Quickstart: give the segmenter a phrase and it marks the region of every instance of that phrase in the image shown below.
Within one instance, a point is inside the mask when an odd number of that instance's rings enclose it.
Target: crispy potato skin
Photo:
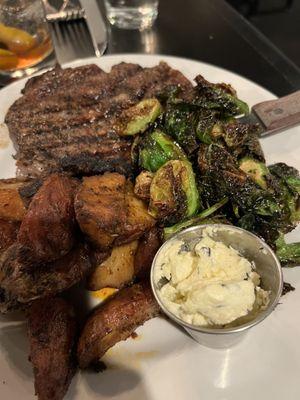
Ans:
[[[135,330],[140,325],[159,314],[159,307],[155,300],[148,282],[141,284],[136,284],[130,287],[121,289],[116,295],[94,311],[87,321],[84,327],[79,340],[77,351],[78,362],[81,368],[85,368],[101,359],[108,349],[118,342],[127,339]]]
[[[66,301],[61,298],[48,298],[35,301],[30,307],[28,311],[28,333],[30,345],[30,360],[33,365],[35,384],[35,392],[39,400],[62,400],[67,391],[72,378],[76,370],[74,351],[75,340],[77,335],[77,328],[73,308]]]
[[[66,176],[54,174],[48,177],[33,198],[30,204],[28,211],[23,220],[18,235],[18,242],[22,248],[22,260],[31,264],[49,262],[57,260],[69,252],[73,246],[75,241],[75,236],[76,224],[74,208],[74,196],[77,185],[77,180]]]
[[[125,188],[126,178],[122,175],[115,173],[106,173],[101,176],[84,177],[75,199],[75,207],[76,217],[81,229],[97,247],[105,249],[112,245],[115,238],[119,233],[121,228],[125,224],[126,212],[124,205],[125,199]]]
[[[120,288],[132,282],[134,278],[134,263],[135,255],[138,245],[138,241],[133,241],[133,242],[119,246],[113,248],[110,256],[97,267],[89,277],[87,285],[89,290],[99,290],[106,287],[116,288]]]
[[[126,217],[122,232],[115,240],[114,244],[119,245],[123,243],[127,243],[140,238],[143,234],[154,226],[156,221],[148,212],[148,208],[145,202],[135,196],[133,189],[133,184],[129,181],[127,181],[125,191],[125,201]]]
[[[9,221],[1,219],[0,220],[0,254],[6,250],[16,241],[18,232],[20,225],[21,224],[17,221]]]
[[[135,277],[139,280],[143,280],[149,278],[151,266],[155,255],[162,243],[160,231],[157,227],[153,227],[150,231],[146,232],[143,236],[139,241],[139,244],[135,256],[134,267],[134,271]]]
[[[13,300],[22,303],[28,303],[37,299],[55,295],[66,290],[80,281],[90,272],[92,268],[89,255],[89,250],[85,244],[77,244],[68,254],[56,261],[38,266],[33,269],[24,268],[24,264],[20,261],[18,244],[12,244],[1,257],[0,262],[0,287],[3,292],[0,298],[0,312],[6,312],[10,307],[10,302]]]
[[[132,182],[126,181],[125,176],[115,173],[106,173],[103,175],[84,178],[81,186],[76,196],[75,205],[76,217],[81,229],[98,248],[104,250],[110,247],[130,242],[138,238],[155,224],[155,220],[150,215],[145,204],[134,195]]]
[[[26,208],[22,199],[19,193],[19,189],[24,185],[24,182],[16,179],[4,179],[0,181],[0,219],[3,219],[13,221],[22,221],[26,213]]]

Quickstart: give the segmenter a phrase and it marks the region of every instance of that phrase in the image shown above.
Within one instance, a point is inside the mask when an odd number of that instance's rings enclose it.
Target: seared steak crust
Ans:
[[[128,176],[131,172],[131,158],[130,153],[131,139],[119,137],[114,130],[115,120],[122,111],[135,104],[142,99],[151,97],[171,86],[180,85],[185,89],[191,88],[191,83],[179,72],[172,69],[164,62],[153,68],[143,68],[135,64],[122,63],[113,67],[109,74],[94,65],[64,69],[58,67],[40,76],[30,79],[23,90],[23,96],[11,106],[6,116],[6,122],[17,151],[16,158],[20,174],[28,176],[36,176],[64,170],[75,174],[90,175],[112,170]]]
[[[62,400],[67,391],[72,378],[76,370],[75,366],[74,347],[77,332],[73,308],[64,300],[60,298],[48,298],[35,301],[30,307],[28,311],[28,333],[30,345],[30,360],[33,365],[35,384],[35,390],[38,400]]]

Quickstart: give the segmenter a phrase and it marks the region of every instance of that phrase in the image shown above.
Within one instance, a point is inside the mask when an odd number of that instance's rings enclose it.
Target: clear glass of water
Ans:
[[[143,30],[151,27],[156,18],[158,14],[158,0],[105,0],[106,11],[108,20],[111,24],[120,28],[127,29],[138,29]]]

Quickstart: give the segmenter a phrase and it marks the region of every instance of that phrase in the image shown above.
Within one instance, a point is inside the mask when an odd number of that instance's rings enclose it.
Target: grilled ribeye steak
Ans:
[[[62,69],[58,67],[44,74],[29,80],[23,91],[23,96],[10,107],[5,120],[17,151],[16,156],[19,173],[28,176],[36,176],[61,171],[69,171],[74,174],[89,175],[110,171],[114,171],[126,175],[131,174],[131,139],[121,137],[114,131],[115,121],[122,111],[132,106],[144,98],[152,97],[172,86],[179,85],[184,89],[189,89],[193,86],[181,73],[170,68],[166,63],[162,63],[152,68],[143,68],[136,64],[122,63],[113,67],[109,73],[103,71],[95,65],[90,65],[74,68]]]
[[[64,300],[60,298],[47,298],[35,301],[30,307],[28,311],[28,333],[30,345],[30,360],[33,365],[35,384],[35,390],[38,400],[62,400],[67,391],[72,378],[76,370],[75,365],[74,347],[75,343],[77,330],[73,307]]]
[[[92,364],[97,362],[106,352],[111,347],[119,341],[127,339],[138,327],[159,314],[159,307],[153,295],[150,285],[145,282],[141,284],[136,284],[130,287],[122,289],[111,299],[98,307],[91,315],[88,319],[84,327],[79,340],[77,351],[78,363],[81,368],[85,368]]]

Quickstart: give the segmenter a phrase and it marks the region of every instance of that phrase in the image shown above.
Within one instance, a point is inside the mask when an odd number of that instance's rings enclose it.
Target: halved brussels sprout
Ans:
[[[200,206],[200,199],[193,170],[189,161],[185,160],[171,160],[161,167],[156,173],[152,181],[150,188],[150,194],[149,213],[156,218],[170,224],[178,222],[195,214],[198,210]]]
[[[140,167],[149,171],[155,172],[169,160],[185,160],[186,156],[184,152],[179,145],[168,136],[159,130],[156,130],[144,137],[140,138],[138,145],[138,163]]]
[[[130,136],[138,134],[143,132],[147,129],[149,125],[155,121],[158,116],[162,113],[162,107],[159,101],[155,98],[143,100],[123,112],[120,116],[118,120],[118,125],[116,128],[117,132],[121,135]]]

